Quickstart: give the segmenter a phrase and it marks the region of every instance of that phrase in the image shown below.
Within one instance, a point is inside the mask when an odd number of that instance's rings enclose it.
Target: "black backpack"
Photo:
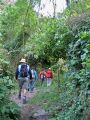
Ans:
[[[22,64],[20,70],[20,77],[27,77],[28,75],[28,71],[27,64]]]

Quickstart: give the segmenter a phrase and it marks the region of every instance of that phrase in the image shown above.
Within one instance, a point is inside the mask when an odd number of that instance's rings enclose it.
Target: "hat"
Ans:
[[[26,63],[26,59],[22,59],[18,62]]]
[[[50,70],[51,70],[51,68],[47,68]]]

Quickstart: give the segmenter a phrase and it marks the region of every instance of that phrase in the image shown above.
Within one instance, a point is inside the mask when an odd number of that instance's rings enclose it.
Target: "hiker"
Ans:
[[[28,87],[28,84],[29,82],[32,78],[31,69],[30,71],[30,66],[26,63],[26,59],[22,59],[18,62],[21,63],[17,66],[16,73],[16,80],[18,81],[19,85],[19,93],[18,98],[21,99],[21,92],[23,95],[22,99],[23,97],[23,103],[26,103],[26,95]]]
[[[30,93],[31,92],[33,92],[35,85],[35,81],[38,79],[37,74],[37,73],[34,67],[33,66],[31,70],[32,76],[32,81],[30,81],[29,86]]]
[[[53,76],[53,73],[50,67],[46,72],[47,80],[47,87],[51,85]]]
[[[39,73],[39,77],[41,81],[41,87],[43,85],[46,79],[46,73],[45,69],[41,69],[43,70]]]

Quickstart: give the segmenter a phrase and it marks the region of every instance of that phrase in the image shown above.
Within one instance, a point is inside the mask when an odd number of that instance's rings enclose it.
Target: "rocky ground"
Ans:
[[[10,99],[16,103],[17,105],[21,107],[21,109],[20,120],[48,120],[48,112],[46,112],[43,108],[42,110],[41,106],[35,105],[30,105],[28,101],[30,101],[30,98],[31,100],[33,96],[37,94],[37,92],[40,92],[35,89],[33,93],[28,92],[27,95],[27,103],[25,104],[22,103],[22,98],[20,101],[18,98],[18,91],[17,93],[13,93],[10,98]]]

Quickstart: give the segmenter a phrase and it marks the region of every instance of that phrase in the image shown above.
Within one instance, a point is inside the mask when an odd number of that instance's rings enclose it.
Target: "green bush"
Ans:
[[[14,102],[10,101],[10,97],[9,99],[10,95],[10,91],[13,87],[14,86],[12,82],[12,79],[11,81],[9,77],[4,77],[6,78],[0,78],[0,120],[13,120],[11,119],[16,120],[20,119],[19,118],[19,108]]]

